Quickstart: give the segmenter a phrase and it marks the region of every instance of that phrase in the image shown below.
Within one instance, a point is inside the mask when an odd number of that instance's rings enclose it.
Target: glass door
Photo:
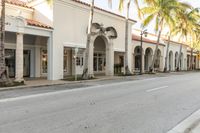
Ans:
[[[97,53],[99,52],[95,52],[93,61],[94,65],[93,64],[94,72],[99,72],[100,73],[105,71],[105,67],[106,63],[105,54],[101,52]]]

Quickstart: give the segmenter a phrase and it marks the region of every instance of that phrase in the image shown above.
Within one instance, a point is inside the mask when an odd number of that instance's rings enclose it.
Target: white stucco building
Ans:
[[[48,5],[45,0],[37,0],[30,3],[27,3],[16,0],[8,0],[6,6],[6,37],[5,44],[6,62],[9,69],[10,77],[14,77],[18,80],[23,80],[23,77],[46,77],[50,80],[55,80],[62,79],[66,76],[74,75],[76,73],[82,75],[85,50],[86,46],[87,34],[86,34],[88,23],[90,9],[88,4],[77,0],[55,0],[52,6]],[[124,71],[123,64],[124,66],[125,38],[125,18],[119,15],[96,7],[95,9],[92,32],[93,32],[91,44],[93,46],[90,50],[89,63],[89,73],[96,75],[99,74],[111,75],[118,74]],[[129,49],[128,53],[129,67],[133,73],[137,73],[140,68],[140,35],[138,31],[132,30],[132,26],[137,22],[133,20],[129,20]],[[143,72],[148,71],[151,63],[156,44],[155,37],[156,36],[150,35],[148,37],[143,39],[143,68],[142,66]],[[168,58],[168,70],[175,71],[176,66],[181,43],[173,42],[170,43]],[[155,62],[156,71],[163,71],[165,62],[167,42],[163,38],[162,40],[157,53],[159,58]],[[188,70],[189,54],[190,50],[187,45],[183,45],[180,66],[181,70]],[[196,69],[199,68],[199,61],[197,57],[197,51],[195,51],[194,65]]]

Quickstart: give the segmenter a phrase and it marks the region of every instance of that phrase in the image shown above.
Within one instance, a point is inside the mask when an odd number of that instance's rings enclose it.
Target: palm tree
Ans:
[[[165,24],[168,25],[172,23],[176,23],[174,21],[174,15],[175,15],[179,12],[184,9],[184,10],[190,6],[185,3],[178,2],[177,0],[155,0],[148,3],[147,4],[148,6],[143,8],[142,10],[143,14],[147,15],[146,19],[143,22],[143,26],[145,26],[149,25],[150,22],[155,21],[155,30],[158,34],[156,47],[154,53],[152,63],[150,67],[150,72],[153,72],[154,70],[154,66],[157,54],[159,43],[160,45],[160,39],[163,29],[163,28]],[[149,1],[151,0],[147,0]]]
[[[128,55],[129,57],[128,52],[128,45],[129,47],[128,41],[129,37],[128,39],[129,34],[128,36],[129,22],[129,17],[130,5],[132,0],[128,0],[127,4],[125,22],[125,56],[124,60],[125,60],[124,62],[125,70],[124,74],[127,75],[131,75],[132,73],[130,69],[128,63],[129,65]],[[122,10],[123,8],[123,6],[126,1],[127,0],[120,0],[119,3],[119,10]],[[137,6],[139,16],[140,18],[140,11],[139,7],[138,0],[134,0],[136,6]]]
[[[167,65],[168,59],[168,57],[170,44],[171,38],[170,40],[171,35],[168,35],[167,46],[166,52],[165,61],[164,72],[167,72],[167,68],[168,64]]]
[[[90,47],[91,37],[92,25],[93,21],[94,11],[94,0],[91,0],[90,9],[90,13],[88,26],[87,35],[87,40],[85,54],[85,58],[83,59],[85,59],[84,63],[84,67],[82,77],[84,79],[88,79],[93,78],[93,75],[89,75],[88,70],[88,64],[89,66],[88,61],[89,56],[93,56],[91,55],[89,55],[89,50],[91,46]]]
[[[91,0],[90,5],[90,12],[88,25],[87,34],[87,40],[85,54],[84,60],[85,59],[84,63],[84,67],[82,77],[82,79],[90,79],[94,77],[94,75],[89,74],[88,69],[89,64],[88,63],[89,59],[88,61],[89,56],[93,56],[94,55],[89,55],[89,49],[93,46],[89,45],[91,44],[91,36],[92,28],[94,13],[94,0]],[[111,0],[108,0],[109,3],[111,3]]]
[[[191,48],[191,52],[190,65],[190,70],[193,70],[194,67],[193,66],[194,61],[193,57],[193,53],[194,49],[197,49],[198,47],[198,42],[200,31],[200,23],[199,25],[200,16],[199,9],[197,8],[192,9],[188,14],[187,13],[188,19],[189,23],[190,21],[190,25],[192,28],[193,32],[191,32],[190,37],[190,41],[189,43]]]
[[[200,41],[199,38],[200,40],[200,31],[197,30],[199,29],[194,29],[193,33],[190,38],[190,42],[188,42],[190,45],[191,50],[190,53],[191,54],[190,57],[190,62],[189,66],[190,64],[189,69],[192,70],[194,69],[193,62],[194,64],[194,58],[193,54],[194,50],[198,50],[200,47],[199,48],[200,44],[199,45]]]
[[[179,35],[180,39],[178,40],[182,39],[187,42],[188,42],[188,38],[190,38],[190,40],[193,36],[194,37],[195,30],[198,26],[199,17],[200,16],[196,15],[197,9],[193,9],[189,10],[183,10],[183,12],[179,14],[178,19],[180,20],[177,23],[176,27],[174,29],[174,33],[178,35]],[[180,45],[179,57],[177,63],[177,70],[178,72],[180,68],[179,64],[181,59],[182,45]],[[192,68],[193,60],[193,48],[191,47],[192,48],[191,51],[191,58],[190,58],[191,60],[190,69]]]
[[[5,0],[1,0],[1,13],[0,28],[0,33],[1,31],[0,36],[0,86],[4,86],[11,82],[9,78],[8,72],[6,67],[5,58],[5,49],[4,45],[5,46],[4,42],[5,38]]]
[[[168,23],[168,25],[167,25],[169,32],[168,30],[167,36],[168,40],[167,38],[167,46],[165,60],[164,72],[167,72],[168,60],[169,54],[169,50],[171,39],[173,29],[175,26],[175,24],[173,23]]]

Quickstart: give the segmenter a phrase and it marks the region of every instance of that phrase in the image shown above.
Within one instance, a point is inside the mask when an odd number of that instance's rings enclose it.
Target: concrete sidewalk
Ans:
[[[173,75],[180,75],[188,73],[191,73],[189,72],[172,72],[170,73],[164,73],[148,74],[139,75],[129,76],[96,76],[96,79],[88,80],[71,81],[63,80],[59,80],[51,81],[43,78],[29,79],[25,80],[25,85],[10,87],[0,87],[0,91],[16,89],[33,88],[37,87],[41,87],[57,85],[73,84],[87,82],[92,82],[106,80],[126,79],[138,80],[142,79],[158,77],[165,77]]]
[[[200,110],[197,111],[187,118],[182,122],[175,127],[167,133],[200,133]]]
[[[110,80],[121,79],[125,77],[123,76],[97,76],[96,79],[88,80],[71,81],[63,80],[55,80],[53,81],[45,79],[40,78],[36,79],[29,79],[25,80],[25,85],[16,86],[10,87],[4,87],[0,88],[0,91],[2,91],[16,89],[32,88],[39,87],[51,86],[58,85],[73,84],[87,82],[91,82],[105,80]]]

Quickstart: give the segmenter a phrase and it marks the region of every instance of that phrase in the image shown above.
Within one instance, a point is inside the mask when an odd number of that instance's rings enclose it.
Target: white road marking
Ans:
[[[51,96],[64,93],[73,92],[79,91],[88,90],[95,88],[98,88],[106,86],[108,87],[111,86],[111,88],[114,84],[116,86],[124,84],[139,82],[145,81],[158,80],[155,78],[151,78],[147,79],[137,80],[132,81],[128,81],[124,82],[114,83],[103,85],[98,85],[100,84],[93,86],[85,87],[81,88],[77,88],[65,90],[53,92],[49,92],[45,93],[35,94],[23,96],[16,97],[12,98],[0,99],[0,103],[11,102],[15,101],[28,99],[40,97],[47,96]]]
[[[147,92],[151,92],[159,90],[170,87],[168,86],[164,86],[160,87],[147,90],[145,91]]]

